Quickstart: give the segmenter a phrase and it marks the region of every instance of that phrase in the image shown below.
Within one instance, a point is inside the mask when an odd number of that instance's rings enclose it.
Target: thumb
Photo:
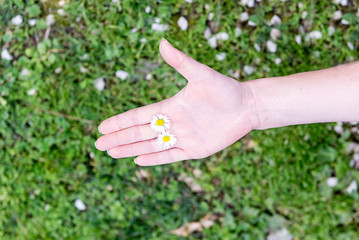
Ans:
[[[205,65],[198,62],[181,51],[173,47],[167,40],[163,38],[160,43],[159,49],[161,54],[163,58],[168,64],[174,68],[184,77],[190,82],[193,81],[199,81],[207,79],[213,75],[214,70]]]

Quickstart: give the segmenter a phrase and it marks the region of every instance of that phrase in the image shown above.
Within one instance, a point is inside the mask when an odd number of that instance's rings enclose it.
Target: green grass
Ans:
[[[346,189],[350,181],[359,179],[359,172],[348,165],[351,157],[345,150],[349,142],[359,139],[348,131],[340,136],[332,130],[333,124],[318,124],[288,127],[263,131],[255,131],[223,151],[205,159],[181,162],[169,165],[144,168],[151,177],[141,181],[135,174],[140,168],[134,164],[132,158],[116,160],[94,149],[98,124],[107,117],[170,97],[186,85],[186,81],[161,59],[158,49],[159,40],[165,36],[172,44],[199,61],[228,76],[230,69],[240,71],[240,81],[271,76],[279,76],[329,67],[358,59],[359,29],[356,14],[359,3],[351,0],[349,6],[343,7],[327,1],[312,1],[304,0],[302,9],[293,1],[263,1],[250,9],[232,1],[195,1],[191,4],[181,1],[117,1],[68,1],[64,8],[66,16],[58,16],[55,0],[41,1],[0,0],[0,26],[1,46],[7,46],[14,57],[13,61],[0,60],[0,239],[179,239],[169,232],[188,222],[197,221],[209,213],[219,217],[211,227],[191,234],[187,239],[264,239],[268,233],[284,226],[298,239],[359,239],[359,193],[347,194]],[[278,49],[277,53],[268,53],[265,48],[271,28],[265,24],[276,13],[284,21],[278,26],[283,36],[276,41]],[[216,49],[211,49],[203,35],[204,29],[215,22],[219,23],[217,32],[229,32],[229,41],[221,41]],[[294,39],[301,24],[307,32],[319,30],[324,34],[322,39],[298,45]],[[182,173],[193,176],[193,169],[201,169],[202,175],[194,179],[205,191],[196,194],[182,181],[177,180]],[[332,20],[332,14],[339,8],[352,22],[348,27]],[[156,16],[170,26],[170,30],[162,33],[150,30]],[[250,27],[238,20],[242,11],[248,11],[258,27]],[[52,26],[48,39],[43,39],[46,29],[46,15],[54,13],[56,23]],[[176,23],[181,14],[189,20],[188,31],[181,31]],[[94,87],[93,81],[100,77],[105,78],[106,86],[102,93]],[[325,180],[331,176],[337,176],[340,182],[334,189],[327,187]],[[86,211],[80,212],[73,206],[78,197],[88,206]],[[123,81],[115,77],[116,70],[126,70],[131,76]],[[11,19],[19,14],[23,15],[23,24],[17,27],[11,24]],[[243,72],[244,65],[253,65],[256,70],[250,77]],[[224,52],[228,55],[223,62],[216,61],[215,54]],[[28,23],[29,18],[38,18],[37,26],[30,27]],[[242,34],[238,37],[234,36],[235,26],[241,26]],[[328,35],[329,24],[337,28],[333,36]],[[31,71],[29,76],[19,76],[24,67]],[[348,41],[355,43],[356,50],[352,51],[346,46]],[[304,10],[308,12],[308,18],[301,21],[301,14]],[[26,93],[33,87],[37,92],[32,97]],[[263,49],[258,53],[253,46],[257,42]],[[273,62],[279,56],[283,62],[278,66]],[[213,21],[208,20],[209,11],[215,13]],[[246,147],[248,141],[255,141],[255,147]],[[147,73],[154,75],[150,81],[144,80]],[[148,4],[152,9],[150,13],[144,13]],[[79,72],[81,65],[87,69],[86,73]],[[145,36],[147,43],[139,42]],[[54,73],[59,67],[63,71]]]

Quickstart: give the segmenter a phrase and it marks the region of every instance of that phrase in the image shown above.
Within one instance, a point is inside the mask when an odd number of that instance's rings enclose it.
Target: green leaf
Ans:
[[[28,13],[29,18],[31,18],[39,16],[41,12],[41,10],[39,6],[35,4],[36,5],[33,5],[29,7],[26,8],[26,12]]]

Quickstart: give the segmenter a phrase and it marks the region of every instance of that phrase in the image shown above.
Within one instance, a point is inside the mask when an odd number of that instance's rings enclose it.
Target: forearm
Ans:
[[[253,124],[255,129],[265,129],[290,125],[324,122],[349,121],[359,121],[359,62],[352,63],[317,71],[301,73],[283,77],[260,79],[246,82],[254,100],[252,104],[253,114]]]

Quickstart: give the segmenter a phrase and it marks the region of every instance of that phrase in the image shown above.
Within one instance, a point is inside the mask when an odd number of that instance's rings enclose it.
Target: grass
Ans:
[[[359,181],[359,172],[348,165],[352,155],[346,152],[347,144],[359,139],[347,129],[343,135],[335,134],[332,124],[317,124],[289,127],[253,132],[227,149],[208,158],[146,168],[136,167],[131,158],[115,160],[94,148],[98,124],[107,117],[170,97],[186,85],[186,81],[160,58],[158,47],[160,39],[165,37],[174,45],[199,61],[226,75],[238,69],[240,81],[272,76],[279,76],[329,67],[358,59],[359,36],[356,1],[349,1],[349,6],[343,7],[328,1],[302,1],[301,8],[293,1],[263,1],[251,9],[232,1],[195,1],[191,4],[179,1],[68,1],[63,8],[67,15],[57,15],[57,1],[40,1],[0,0],[0,25],[1,47],[7,47],[14,57],[13,61],[0,60],[0,160],[0,239],[176,239],[181,238],[169,232],[189,222],[198,221],[208,213],[218,216],[213,226],[190,234],[187,239],[264,239],[268,233],[284,227],[297,239],[359,239],[359,193],[347,194],[346,189],[352,179]],[[271,29],[266,23],[275,13],[281,17],[283,23],[278,26],[282,35],[277,41],[277,53],[269,53],[264,49]],[[229,41],[220,41],[217,48],[212,49],[202,35],[207,25],[217,32],[228,32]],[[203,192],[193,192],[187,184],[179,179],[181,174],[192,176]],[[160,33],[150,29],[156,17],[170,26],[169,31]],[[338,8],[352,24],[346,26],[331,18]],[[304,42],[305,34],[317,29],[323,33],[322,39]],[[250,27],[237,19],[245,10],[258,27]],[[47,28],[45,19],[50,12],[54,14],[56,22],[52,25],[47,39],[43,39]],[[176,22],[181,15],[189,20],[189,29],[181,32]],[[100,92],[92,84],[99,77],[105,78],[106,88]],[[338,176],[339,182],[335,188],[329,188],[324,181],[331,176]],[[87,211],[79,212],[73,204],[77,198],[83,199]],[[126,70],[131,76],[123,81],[115,77],[116,70]],[[19,14],[23,16],[22,26],[11,25],[11,19]],[[256,69],[252,75],[246,75],[243,70],[244,65],[251,65]],[[215,55],[221,52],[228,54],[224,61],[217,61]],[[297,34],[303,35],[303,43],[299,46],[294,39]],[[150,175],[142,179],[138,177],[140,168]],[[235,26],[242,28],[242,35],[234,37]],[[39,19],[35,27],[29,26],[28,19]],[[24,67],[31,72],[27,77],[19,75]],[[331,24],[337,31],[329,37],[328,30]],[[357,48],[352,52],[347,45],[349,41]],[[258,53],[253,46],[257,42],[262,50]],[[301,19],[303,10],[308,12],[307,19]],[[32,88],[36,89],[36,95],[26,94]],[[283,60],[277,66],[274,61],[278,56]],[[194,170],[203,172],[199,177],[194,177]],[[214,19],[210,22],[207,15],[214,12]],[[304,26],[305,33],[299,34],[299,26]],[[152,80],[144,80],[148,73],[152,74]],[[146,6],[151,6],[151,13],[145,13]],[[83,74],[81,67],[88,69]]]

